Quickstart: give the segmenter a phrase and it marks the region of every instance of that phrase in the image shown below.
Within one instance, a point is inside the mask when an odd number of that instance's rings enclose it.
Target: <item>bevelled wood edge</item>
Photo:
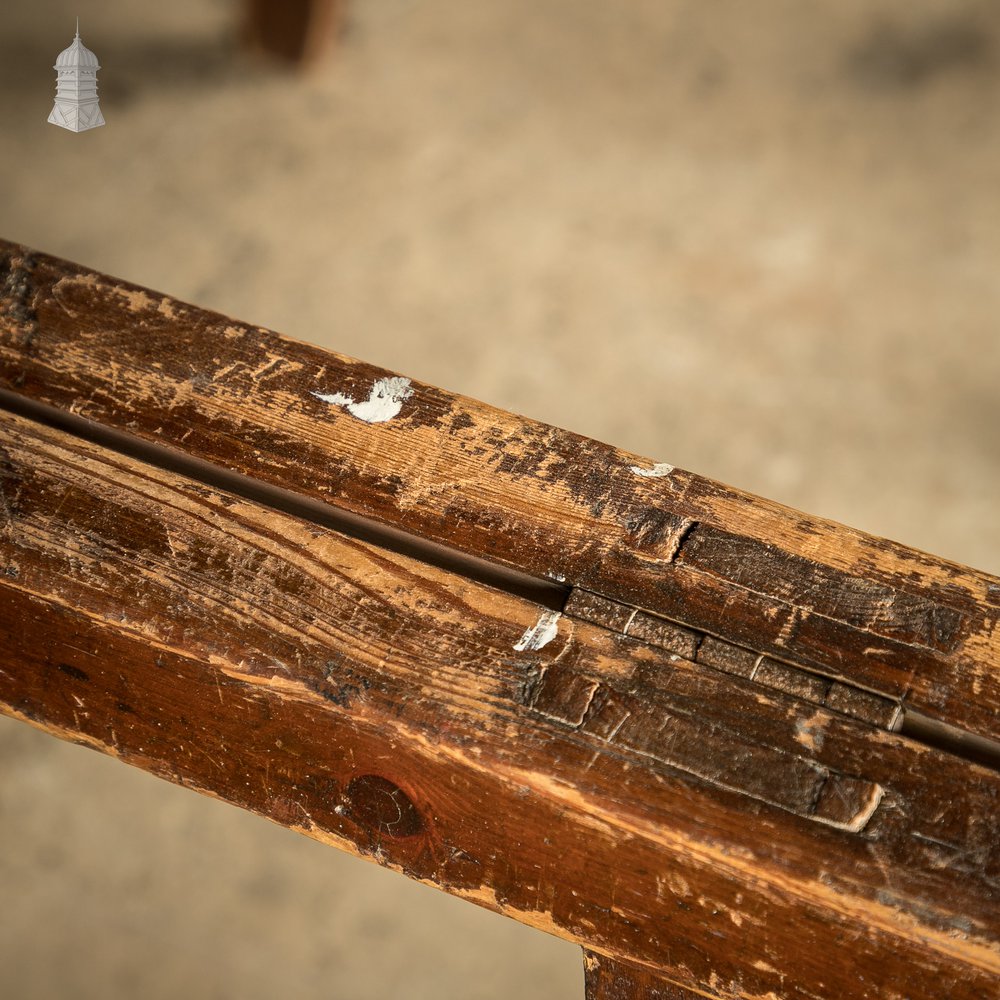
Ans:
[[[586,1000],[693,1000],[697,997],[718,996],[700,991],[695,992],[644,969],[608,958],[584,949],[585,994]]]
[[[14,244],[0,243],[0,386],[296,492],[542,579],[559,580],[878,694],[931,718],[991,739],[1000,739],[1000,579],[775,504],[720,484],[274,334]]]
[[[1000,777],[972,764],[602,628],[567,619],[525,600],[259,506],[17,417],[0,420],[5,506],[0,525],[0,707],[9,714],[271,819],[703,993],[748,998],[775,993],[789,1000],[882,996],[887,982],[914,1000],[979,1000],[1000,972],[994,892],[998,869]],[[827,944],[849,941],[851,961]]]

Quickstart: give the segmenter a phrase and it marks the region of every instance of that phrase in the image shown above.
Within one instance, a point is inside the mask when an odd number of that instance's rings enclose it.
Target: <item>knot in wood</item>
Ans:
[[[360,825],[394,838],[410,837],[419,833],[424,829],[424,821],[417,807],[406,793],[396,784],[381,776],[368,774],[354,778],[348,785],[344,794],[347,814]]]

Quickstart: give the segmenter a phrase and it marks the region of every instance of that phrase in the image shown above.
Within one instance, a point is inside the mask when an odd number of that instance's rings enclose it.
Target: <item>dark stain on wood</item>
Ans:
[[[20,348],[27,355],[31,354],[34,335],[37,329],[37,318],[33,305],[33,289],[32,276],[35,260],[31,252],[0,241],[0,312],[20,333]]]
[[[707,635],[702,637],[696,655],[699,662],[735,675],[749,678],[753,676],[761,657],[759,653]]]
[[[701,637],[697,632],[668,621],[664,618],[636,610],[626,627],[625,634],[665,649],[687,659],[695,660]]]
[[[57,663],[56,667],[59,671],[75,680],[83,682],[89,682],[90,678],[88,674],[83,670],[68,663]]]
[[[751,590],[787,601],[877,635],[946,652],[952,651],[957,644],[962,618],[959,613],[923,598],[881,585],[866,577],[854,576],[782,550],[777,546],[707,526],[699,526],[689,537],[678,558],[684,562]]]
[[[17,493],[18,478],[10,456],[4,449],[0,448],[0,528],[10,530],[15,518],[15,514],[18,502]]]

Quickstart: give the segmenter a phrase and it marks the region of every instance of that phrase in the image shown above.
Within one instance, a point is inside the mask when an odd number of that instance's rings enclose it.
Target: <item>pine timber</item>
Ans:
[[[584,945],[589,996],[984,998],[998,992],[998,876],[1000,869],[1000,776],[995,765],[1000,581],[477,403],[411,382],[391,417],[373,424],[356,415],[384,372],[10,244],[0,244],[0,388],[25,404],[0,416],[0,710]],[[537,593],[391,541],[395,530],[538,579]],[[124,433],[226,471],[216,482],[119,444]],[[909,714],[954,735],[953,753],[914,737]],[[373,521],[368,534],[316,515],[320,507]],[[87,440],[81,417],[109,431]],[[68,414],[61,426],[43,406]]]
[[[149,440],[164,441],[211,462],[544,579],[562,580],[888,696],[931,718],[998,740],[1000,582],[984,574],[775,504],[681,470],[653,477],[648,459],[415,382],[398,418],[370,425],[314,393],[364,400],[391,373],[17,246],[0,242],[0,284],[4,308],[0,337],[0,385]]]

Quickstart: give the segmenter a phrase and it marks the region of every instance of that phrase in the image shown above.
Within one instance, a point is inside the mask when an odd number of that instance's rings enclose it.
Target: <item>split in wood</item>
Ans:
[[[818,675],[791,664],[779,661],[753,650],[704,633],[575,587],[566,602],[565,613],[598,624],[627,636],[664,648],[676,655],[758,683],[894,732],[901,726],[902,712],[899,704],[889,699],[831,678]]]

